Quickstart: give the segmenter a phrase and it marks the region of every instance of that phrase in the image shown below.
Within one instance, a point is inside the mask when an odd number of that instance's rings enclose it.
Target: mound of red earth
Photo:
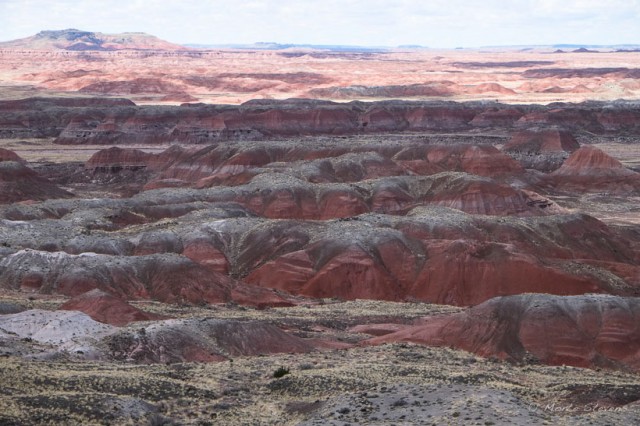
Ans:
[[[640,192],[640,174],[628,169],[621,163],[608,155],[598,148],[590,146],[584,146],[572,154],[559,169],[548,175],[545,181],[556,190],[586,192],[604,192],[616,194],[635,194]]]
[[[13,151],[2,148],[0,148],[0,162],[8,161],[19,162],[17,163],[27,164],[25,163],[27,162],[14,152]]]
[[[125,301],[110,294],[98,289],[94,289],[73,298],[62,305],[57,309],[83,312],[90,316],[93,320],[116,326],[123,326],[136,321],[146,321],[162,319],[165,316],[144,312],[132,306]]]
[[[591,146],[585,146],[578,150],[568,158],[561,168],[554,173],[555,176],[589,176],[593,177],[616,176],[630,176],[636,174],[632,171],[627,169],[617,160],[611,157],[598,148]]]
[[[510,95],[508,94],[513,94],[517,93],[513,90],[505,87],[500,84],[496,83],[484,83],[471,87],[466,90],[467,93],[474,93],[478,94],[483,93],[496,93]]]
[[[281,353],[301,353],[315,351],[314,346],[302,339],[288,334],[272,324],[256,321],[235,321],[207,318],[197,319],[167,320],[147,325],[144,329],[121,331],[104,339],[109,348],[109,357],[119,360],[127,360],[141,363],[196,362],[220,361],[239,356],[254,356]]]
[[[277,306],[289,306],[294,304],[294,299],[287,295],[267,289],[257,288],[234,280],[228,276],[217,272],[193,262],[185,257],[169,254],[161,254],[145,256],[113,256],[90,253],[71,255],[61,252],[50,253],[31,250],[24,250],[5,257],[0,263],[3,272],[0,276],[0,288],[47,294],[59,294],[74,297],[95,289],[101,290],[123,299],[150,299],[170,303],[190,303],[194,304],[235,302],[256,307]],[[92,301],[80,300],[81,305]]]
[[[52,198],[69,198],[74,196],[72,194],[58,187],[46,179],[41,177],[35,172],[23,164],[23,162],[13,161],[0,161],[0,203],[5,204],[32,200],[30,201],[44,200]]]
[[[370,344],[406,341],[435,346],[455,347],[487,357],[491,356],[518,361],[537,362],[554,365],[570,365],[584,367],[629,368],[636,371],[640,369],[640,331],[637,326],[640,316],[640,299],[600,295],[567,296],[561,297],[543,294],[524,294],[494,298],[461,313],[425,318],[420,325],[410,326],[395,332],[368,340]]]
[[[544,129],[542,130],[529,130],[517,132],[511,135],[510,139],[505,145],[503,150],[508,152],[532,154],[555,153],[572,153],[581,147],[569,131],[557,129]]]
[[[149,162],[154,155],[140,150],[115,147],[111,147],[97,152],[86,162],[85,167],[95,171],[111,171],[131,168],[135,169],[147,167]]]
[[[518,108],[500,108],[490,107],[474,117],[470,123],[472,126],[481,128],[486,127],[494,127],[509,128],[524,115],[524,111]]]
[[[503,150],[521,163],[524,167],[539,170],[545,172],[550,172],[555,170],[560,167],[565,159],[573,152],[581,147],[570,131],[559,129],[530,129],[521,131],[512,134],[510,140],[504,145]]]

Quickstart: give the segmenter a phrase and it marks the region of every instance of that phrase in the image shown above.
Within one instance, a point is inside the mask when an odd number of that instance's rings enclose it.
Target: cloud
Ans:
[[[43,29],[75,28],[103,32],[144,31],[176,43],[249,43],[257,41],[270,41],[296,43],[380,45],[419,44],[440,47],[517,44],[583,43],[595,44],[640,43],[640,0],[518,0],[506,2],[495,0],[474,1],[454,0],[251,0],[247,1],[213,0],[114,0],[108,1],[86,0],[0,0],[0,41],[29,36]]]

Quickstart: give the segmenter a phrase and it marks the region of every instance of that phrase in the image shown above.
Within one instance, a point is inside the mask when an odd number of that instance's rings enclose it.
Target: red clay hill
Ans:
[[[621,163],[596,147],[585,146],[574,152],[561,167],[549,175],[546,180],[555,190],[567,191],[600,192],[604,191],[614,194],[630,195],[640,193],[640,174],[627,168]]]
[[[571,365],[581,367],[629,368],[636,371],[640,370],[640,334],[636,325],[640,317],[640,301],[636,298],[626,298],[598,295],[560,297],[540,294],[525,294],[492,299],[458,314],[426,318],[418,325],[405,327],[396,332],[368,340],[372,344],[403,341],[438,346],[454,347],[488,357],[492,356],[516,361],[537,362],[554,365]]]
[[[44,200],[52,198],[69,198],[74,195],[60,188],[47,179],[40,176],[26,165],[26,162],[14,152],[6,149],[0,149],[0,203],[4,204],[25,201],[35,201]]]

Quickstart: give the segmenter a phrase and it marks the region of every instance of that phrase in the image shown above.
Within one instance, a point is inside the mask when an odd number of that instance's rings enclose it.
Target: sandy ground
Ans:
[[[587,99],[598,100],[637,99],[640,89],[636,79],[622,72],[609,72],[586,75],[526,75],[527,70],[621,68],[636,69],[640,56],[638,52],[555,53],[550,49],[507,50],[503,49],[462,50],[395,50],[377,53],[342,53],[322,51],[257,51],[221,49],[194,55],[185,52],[169,55],[130,52],[65,52],[64,56],[56,52],[35,52],[0,49],[0,99],[15,99],[34,96],[88,96],[98,94],[104,96],[125,96],[140,104],[196,102],[239,104],[251,99],[284,99],[294,97],[314,97],[344,101],[355,99],[373,100],[382,99],[378,94],[318,95],[313,89],[421,85],[434,85],[446,91],[412,96],[400,92],[385,96],[400,99],[499,100],[506,103],[580,102]],[[85,89],[101,82],[131,82],[120,88]],[[496,84],[500,86],[488,87],[483,84]]]
[[[62,357],[30,361],[10,356],[20,348],[8,348],[0,338],[0,376],[4,389],[0,399],[0,422],[7,424],[43,423],[74,424],[146,424],[305,425],[412,425],[451,424],[455,425],[546,424],[552,425],[611,424],[634,424],[640,421],[640,406],[624,402],[640,398],[640,381],[635,374],[564,367],[551,367],[532,364],[515,365],[445,348],[428,348],[410,344],[399,344],[302,354],[287,354],[257,357],[239,357],[227,362],[204,364],[138,365],[123,363],[81,362]],[[405,320],[413,316],[442,312],[446,307],[423,304],[405,304],[369,301],[351,301],[304,307],[258,310],[222,306],[201,310],[155,303],[145,307],[174,314],[261,319],[282,326],[304,322],[310,327],[333,327],[335,335],[344,341],[356,341],[367,336],[346,332],[347,325],[374,316]],[[27,301],[33,307],[55,303],[52,299]],[[274,372],[282,366],[290,373],[275,379]],[[33,343],[29,348],[34,354],[47,348]],[[581,400],[577,399],[575,389],[581,389]]]

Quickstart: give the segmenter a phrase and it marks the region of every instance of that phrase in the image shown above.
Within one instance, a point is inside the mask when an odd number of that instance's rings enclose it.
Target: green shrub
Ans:
[[[274,379],[275,378],[279,378],[284,376],[290,373],[290,370],[287,368],[283,367],[279,367],[273,374]]]

